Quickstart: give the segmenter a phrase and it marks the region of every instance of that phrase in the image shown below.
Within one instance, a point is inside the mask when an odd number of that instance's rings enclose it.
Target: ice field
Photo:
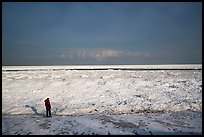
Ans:
[[[68,134],[91,134],[107,135],[110,134],[127,134],[131,135],[137,134],[141,135],[146,134],[202,134],[202,65],[197,64],[193,65],[117,65],[69,66],[2,66],[2,134]],[[53,118],[48,118],[44,117],[45,112],[44,101],[48,96],[51,102]]]

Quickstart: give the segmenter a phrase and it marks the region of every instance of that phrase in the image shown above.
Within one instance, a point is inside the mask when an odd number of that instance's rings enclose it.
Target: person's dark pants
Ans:
[[[47,117],[51,117],[51,109],[46,109],[46,115]]]

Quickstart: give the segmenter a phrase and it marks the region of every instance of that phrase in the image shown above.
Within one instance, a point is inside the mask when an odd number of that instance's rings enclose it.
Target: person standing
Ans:
[[[48,97],[44,102],[45,102],[46,112],[46,116],[48,117],[52,117],[51,114],[51,105]]]

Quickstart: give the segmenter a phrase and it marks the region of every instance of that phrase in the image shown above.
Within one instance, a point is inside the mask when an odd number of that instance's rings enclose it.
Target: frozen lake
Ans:
[[[64,117],[69,117],[79,118],[78,115],[86,117],[90,116],[85,122],[89,121],[92,117],[97,117],[98,122],[103,117],[110,118],[104,122],[95,125],[98,130],[88,130],[81,127],[79,120],[79,126],[75,126],[69,127],[71,132],[62,131],[65,134],[137,134],[146,134],[202,134],[202,106],[202,65],[196,64],[194,65],[113,65],[77,66],[2,66],[2,113],[4,116],[2,123],[2,132],[5,134],[27,134],[27,130],[32,134],[37,134],[39,129],[41,134],[63,134],[59,132],[55,132],[61,123],[61,127],[67,127]],[[24,132],[22,124],[16,124],[17,127],[9,130],[5,127],[11,126],[21,119],[29,116],[33,117],[30,122],[33,123],[35,118],[40,119],[46,123],[52,123],[52,121],[58,119],[59,123],[57,126],[56,123],[48,128],[43,129],[38,123],[33,132],[32,126]],[[123,126],[125,119],[129,125],[133,124],[130,128],[122,128],[124,132],[119,128],[113,126],[110,131],[102,130],[104,125],[112,123],[114,125],[113,119],[116,119],[120,117],[123,119]],[[48,96],[51,101],[53,117],[51,121],[47,121],[42,117],[45,112],[44,101]],[[176,126],[174,119],[178,116],[182,116],[177,121],[185,123],[178,130],[174,130]],[[143,129],[133,125],[137,125],[140,120],[147,125],[148,129]],[[154,130],[152,129],[155,122],[160,129]],[[155,120],[148,126],[149,121],[154,120],[156,116],[161,121]],[[151,115],[145,119],[146,114]],[[13,121],[8,121],[11,116]],[[189,118],[186,122],[184,117]],[[165,130],[161,127],[166,126]],[[170,124],[164,125],[165,122]],[[197,114],[197,117],[192,116]],[[166,128],[169,129],[167,133]]]
[[[78,70],[91,70],[89,69],[98,70],[96,69],[101,70],[113,69],[122,70],[120,69],[129,70],[141,70],[148,69],[146,70],[152,69],[156,70],[157,69],[161,70],[162,69],[202,69],[202,65],[200,64],[184,64],[186,65],[180,64],[176,64],[178,65],[79,65],[61,66],[2,66],[2,70],[4,71],[20,70]]]

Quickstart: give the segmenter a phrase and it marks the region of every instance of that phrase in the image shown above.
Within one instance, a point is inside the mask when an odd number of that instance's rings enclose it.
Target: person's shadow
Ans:
[[[40,115],[39,113],[38,113],[36,108],[32,106],[27,105],[24,107],[30,107],[35,114]]]

